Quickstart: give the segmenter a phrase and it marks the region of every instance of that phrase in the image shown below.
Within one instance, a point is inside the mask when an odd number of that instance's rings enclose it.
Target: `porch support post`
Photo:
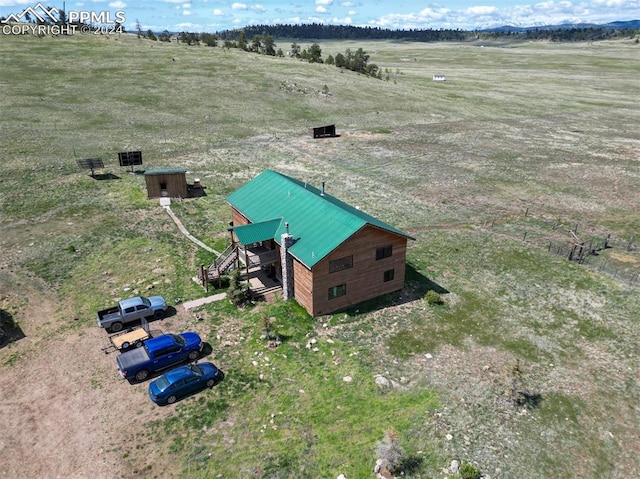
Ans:
[[[245,261],[246,269],[247,285],[249,285],[250,286],[249,269],[250,268],[248,254],[247,250],[247,246],[246,245],[244,249]],[[239,253],[238,256],[239,258]]]

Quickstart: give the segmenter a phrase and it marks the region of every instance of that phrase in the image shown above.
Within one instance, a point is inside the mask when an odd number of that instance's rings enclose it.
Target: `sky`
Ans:
[[[377,27],[388,29],[455,29],[470,30],[507,25],[522,26],[539,26],[566,23],[602,23],[640,19],[640,0],[614,0],[546,1],[532,2],[525,0],[461,0],[434,2],[414,0],[295,0],[291,2],[279,0],[67,0],[43,0],[42,5],[79,12],[110,12],[111,18],[116,18],[116,12],[122,12],[118,18],[126,17],[125,29],[135,32],[137,21],[144,30],[177,32],[181,31],[213,33],[249,25],[314,23]],[[28,6],[35,7],[39,0],[0,0],[0,17],[23,12]]]

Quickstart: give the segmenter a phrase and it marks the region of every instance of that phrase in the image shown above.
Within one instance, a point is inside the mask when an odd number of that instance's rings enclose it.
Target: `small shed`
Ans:
[[[188,186],[186,180],[186,169],[182,168],[164,168],[162,169],[153,169],[145,171],[144,175],[149,199],[162,197],[179,198],[183,198],[188,197]]]
[[[433,78],[433,81],[446,81],[446,75],[442,74],[434,74],[432,78]]]
[[[313,138],[334,137],[336,136],[336,130],[335,125],[326,125],[328,126],[315,127],[309,128],[309,136]]]

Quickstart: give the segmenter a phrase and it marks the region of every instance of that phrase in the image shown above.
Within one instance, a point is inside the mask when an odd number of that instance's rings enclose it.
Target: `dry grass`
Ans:
[[[55,353],[56,341],[69,334],[94,338],[93,312],[131,286],[176,299],[191,299],[205,294],[191,279],[203,255],[182,237],[155,201],[147,201],[142,177],[117,168],[117,151],[142,149],[146,167],[183,166],[206,186],[207,196],[175,206],[187,228],[210,245],[225,240],[228,217],[224,196],[267,167],[318,185],[326,179],[328,192],[415,235],[407,258],[414,269],[405,292],[383,305],[321,319],[311,333],[330,340],[350,358],[335,371],[346,374],[347,365],[366,378],[380,372],[399,381],[406,396],[385,395],[370,404],[356,393],[343,394],[341,379],[327,391],[317,390],[325,363],[318,359],[302,384],[325,403],[329,393],[338,393],[355,412],[344,419],[356,436],[348,451],[359,458],[348,465],[325,444],[314,446],[311,436],[294,439],[317,414],[312,399],[287,420],[301,423],[273,434],[274,443],[262,445],[255,433],[270,410],[246,411],[261,396],[276,412],[287,405],[292,388],[273,379],[275,392],[256,382],[247,355],[253,353],[251,314],[212,308],[205,326],[176,317],[173,327],[198,327],[211,336],[217,358],[233,371],[220,403],[202,421],[224,432],[221,442],[198,427],[199,401],[155,417],[140,389],[129,395],[142,420],[126,437],[162,442],[146,460],[142,449],[127,453],[129,472],[149,466],[158,475],[164,461],[177,461],[192,478],[216,472],[196,467],[205,447],[214,455],[208,463],[276,478],[279,462],[289,464],[288,478],[318,465],[324,475],[369,471],[376,459],[369,456],[386,425],[367,429],[362,414],[384,410],[402,426],[402,445],[417,462],[409,477],[435,477],[451,459],[473,462],[493,477],[630,477],[638,467],[638,363],[637,292],[627,280],[639,271],[640,254],[630,239],[640,240],[639,56],[633,40],[587,44],[474,45],[470,44],[322,43],[323,55],[363,47],[390,78],[381,82],[328,66],[207,48],[140,41],[131,36],[48,38],[6,37],[0,38],[2,167],[0,187],[0,269],[3,300],[28,337],[0,350],[0,373],[14,379],[16,370],[47,366],[37,352]],[[618,279],[547,253],[548,242],[568,243],[575,226],[581,238],[612,236],[614,247],[600,253],[605,265],[626,271]],[[517,358],[523,362],[528,387],[542,400],[526,410],[505,403],[506,370]],[[75,167],[76,158],[102,157],[116,179],[97,181]],[[82,380],[78,379],[75,404],[102,420],[97,434],[115,434],[108,414],[82,397]],[[274,469],[258,474],[233,445],[251,443],[250,460],[267,457]],[[420,297],[433,282],[449,291],[442,306],[430,306]],[[311,140],[306,128],[335,122],[340,138]],[[122,401],[128,390],[95,375],[95,384],[105,381],[105,401]],[[276,364],[288,378],[308,360],[293,353],[290,360]],[[325,422],[316,424],[321,438],[347,437]],[[112,468],[126,451],[125,444],[104,452]],[[80,349],[106,375],[112,365],[91,355],[89,347]],[[438,393],[439,407],[418,407],[431,391]],[[447,74],[446,82],[431,82],[433,73]],[[42,291],[20,290],[24,281]],[[217,329],[228,346],[215,343]],[[33,301],[46,301],[46,308],[34,308]],[[175,429],[187,417],[186,431]],[[40,453],[34,462],[50,460]]]

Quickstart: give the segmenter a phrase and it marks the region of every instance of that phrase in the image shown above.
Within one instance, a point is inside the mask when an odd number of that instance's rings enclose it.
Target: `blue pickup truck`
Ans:
[[[196,332],[184,332],[179,334],[165,334],[146,340],[143,346],[120,354],[116,359],[118,369],[123,378],[138,381],[144,381],[153,373],[170,367],[187,360],[194,361],[199,358],[202,347],[201,337]]]

